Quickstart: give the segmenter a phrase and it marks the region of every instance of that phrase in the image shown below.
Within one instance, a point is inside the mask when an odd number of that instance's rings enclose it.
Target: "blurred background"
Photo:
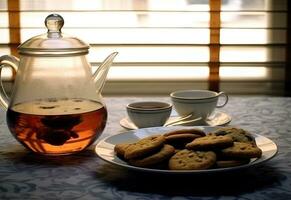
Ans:
[[[104,95],[160,95],[169,94],[172,90],[189,89],[208,89],[218,91],[224,91],[231,94],[256,94],[281,96],[282,95],[291,96],[290,44],[290,15],[287,11],[291,4],[286,0],[133,0],[0,0],[0,55],[11,54],[17,56],[17,45],[36,35],[46,32],[44,20],[48,14],[55,13],[62,15],[65,21],[63,32],[78,37],[91,45],[88,58],[92,65],[92,71],[96,70],[101,61],[111,52],[118,50],[119,54],[110,70],[104,91]],[[5,68],[2,73],[3,83],[9,93],[13,84],[13,74],[9,68]]]

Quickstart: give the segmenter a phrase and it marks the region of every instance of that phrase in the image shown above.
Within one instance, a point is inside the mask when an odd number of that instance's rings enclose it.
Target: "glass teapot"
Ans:
[[[5,55],[0,58],[0,78],[2,67],[7,66],[12,68],[16,77],[10,99],[6,94],[1,81],[0,96],[0,100],[2,104],[7,110],[6,118],[9,129],[16,139],[26,147],[36,153],[48,155],[61,155],[74,153],[83,150],[95,141],[102,132],[105,127],[107,119],[107,111],[105,105],[102,101],[101,92],[105,82],[108,70],[118,52],[113,53],[107,57],[92,77],[91,67],[85,56],[88,54],[89,45],[79,39],[64,34],[60,31],[64,24],[64,20],[60,15],[52,14],[45,19],[45,24],[48,29],[47,33],[32,38],[23,43],[18,48],[20,59],[13,56]]]

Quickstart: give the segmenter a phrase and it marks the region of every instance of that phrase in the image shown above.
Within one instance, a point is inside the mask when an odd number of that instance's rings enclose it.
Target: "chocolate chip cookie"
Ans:
[[[160,150],[148,156],[142,158],[132,159],[131,159],[128,161],[131,165],[141,167],[149,167],[162,163],[170,158],[175,152],[175,148],[169,145],[165,144]]]
[[[231,146],[227,148],[221,150],[221,155],[225,157],[244,158],[257,158],[261,157],[262,153],[262,150],[255,145],[250,143],[238,142],[234,142],[233,146]]]
[[[233,145],[233,141],[231,137],[225,136],[207,135],[208,136],[198,138],[187,144],[186,147],[187,149],[198,150],[214,150],[223,148],[228,147]]]
[[[127,159],[131,159],[141,157],[148,155],[153,152],[159,149],[163,146],[165,141],[165,137],[161,135],[156,135],[158,136],[150,136],[140,140],[135,143],[129,145],[129,147],[127,147],[124,154],[124,158]]]
[[[204,151],[206,152],[200,151],[196,151],[185,149],[180,151],[170,158],[169,163],[169,169],[172,170],[198,170],[207,169],[214,165],[216,161],[216,155],[214,152],[210,151]]]
[[[251,143],[255,143],[255,139],[252,137],[250,133],[245,130],[240,128],[230,127],[222,127],[224,128],[220,128],[213,132],[212,133],[216,135],[226,135],[232,138],[234,142],[240,142]]]

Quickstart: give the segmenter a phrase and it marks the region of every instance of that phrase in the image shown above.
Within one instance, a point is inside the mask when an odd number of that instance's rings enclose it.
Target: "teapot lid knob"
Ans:
[[[20,45],[18,49],[19,54],[32,55],[48,55],[52,56],[69,55],[74,55],[76,54],[81,55],[88,54],[89,45],[76,37],[73,37],[69,35],[61,33],[61,30],[64,24],[64,18],[58,14],[49,14],[44,21],[47,28],[47,32],[37,36],[32,37]]]
[[[62,28],[64,24],[64,20],[61,15],[55,14],[50,14],[52,15],[48,15],[45,20],[45,24],[48,30],[48,32],[61,32],[61,28]]]

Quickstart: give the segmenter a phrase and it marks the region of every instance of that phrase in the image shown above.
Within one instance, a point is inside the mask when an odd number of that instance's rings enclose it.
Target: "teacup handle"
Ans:
[[[228,102],[228,95],[227,94],[223,92],[219,92],[218,95],[218,97],[223,96],[224,96],[225,101],[223,101],[225,102],[220,105],[216,105],[217,108],[221,108],[225,106]]]
[[[18,69],[19,61],[20,60],[16,57],[8,55],[5,55],[0,57],[0,102],[5,109],[8,109],[9,99],[9,98],[3,86],[1,75],[2,71],[3,68],[9,66],[7,67],[11,67],[13,70],[13,76],[14,78]]]

